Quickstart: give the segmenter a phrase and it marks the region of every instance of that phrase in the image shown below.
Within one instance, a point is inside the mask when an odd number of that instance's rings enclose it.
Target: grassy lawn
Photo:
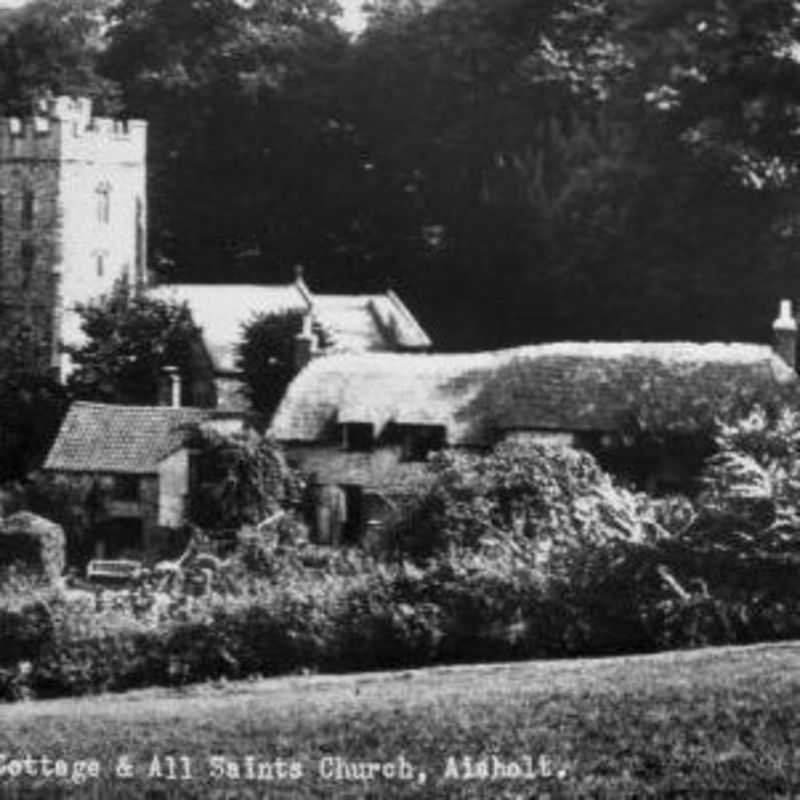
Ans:
[[[174,690],[149,690],[99,698],[0,705],[0,771],[14,770],[13,759],[30,755],[68,761],[98,759],[100,776],[78,785],[59,778],[0,777],[0,796],[280,798],[287,797],[531,797],[601,797],[686,796],[792,797],[800,786],[800,642],[613,659],[535,662],[342,676],[312,676]],[[385,777],[372,766],[373,779],[336,780],[336,755],[349,762],[387,762]],[[168,781],[169,757],[189,759],[175,762],[178,773],[189,766],[191,778]],[[116,778],[113,771],[123,755],[133,767],[133,777]],[[484,765],[490,776],[469,778],[464,758],[471,757],[476,776]],[[248,755],[261,775],[261,781],[248,776]],[[146,775],[158,755],[162,777]],[[525,774],[514,776],[514,761]]]

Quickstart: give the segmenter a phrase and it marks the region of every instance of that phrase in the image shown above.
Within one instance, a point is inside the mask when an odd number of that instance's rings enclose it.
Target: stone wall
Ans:
[[[59,201],[60,163],[54,160],[30,161],[0,159],[0,312],[4,326],[9,327],[26,322],[34,325],[48,343],[48,360],[52,366],[56,357],[54,330],[57,318],[54,310],[58,307],[59,277],[53,266],[61,260],[61,214]]]
[[[139,121],[124,122],[92,117],[90,101],[57,98],[45,113],[26,120],[0,119],[0,292],[0,311],[13,320],[30,319],[51,342],[50,361],[58,366],[60,343],[74,339],[77,327],[73,308],[109,291],[118,279],[126,277],[133,283],[146,283],[147,198],[146,193],[146,123]]]

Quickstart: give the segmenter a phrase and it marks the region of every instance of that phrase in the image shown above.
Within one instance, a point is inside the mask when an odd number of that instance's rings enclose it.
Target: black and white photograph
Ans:
[[[0,799],[287,800],[291,798],[543,798],[800,798],[800,3],[795,0],[0,0]]]

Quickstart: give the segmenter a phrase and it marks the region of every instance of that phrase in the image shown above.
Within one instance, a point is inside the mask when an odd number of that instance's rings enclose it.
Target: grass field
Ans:
[[[119,696],[0,705],[0,797],[259,798],[314,797],[603,797],[686,796],[791,797],[800,790],[800,642],[610,659],[537,662],[328,677],[312,676],[174,690],[146,690]],[[97,759],[100,776],[80,784],[68,778],[13,776],[25,754],[67,762],[61,768],[81,774],[80,760]],[[331,760],[337,756],[348,762],[379,762],[357,774]],[[124,755],[133,769],[130,777],[116,777],[113,772]],[[170,765],[178,778],[168,780]]]

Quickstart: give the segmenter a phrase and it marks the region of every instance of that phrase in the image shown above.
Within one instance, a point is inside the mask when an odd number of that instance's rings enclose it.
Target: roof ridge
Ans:
[[[181,411],[199,412],[212,414],[217,413],[239,413],[237,412],[230,412],[225,409],[207,408],[199,406],[172,406],[153,404],[113,403],[107,403],[95,401],[79,400],[75,400],[70,405],[70,409],[74,407],[79,406],[86,408],[111,409],[123,409],[172,412]]]
[[[406,305],[393,289],[388,289],[383,296],[387,297],[398,310],[405,319],[407,323],[413,327],[420,336],[426,340],[427,346],[431,346],[432,342],[416,318],[410,311]]]

